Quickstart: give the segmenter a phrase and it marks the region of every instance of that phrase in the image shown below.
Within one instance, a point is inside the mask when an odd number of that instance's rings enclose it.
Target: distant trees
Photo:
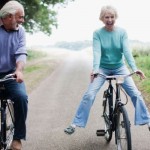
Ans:
[[[63,48],[71,50],[75,50],[76,51],[84,49],[88,47],[91,47],[92,45],[92,41],[84,40],[86,41],[82,41],[70,42],[66,42],[64,41],[56,43],[54,46],[59,48]]]
[[[57,27],[57,13],[54,7],[56,4],[63,5],[68,5],[66,4],[70,1],[75,1],[73,0],[17,0],[24,6],[25,10],[25,21],[24,25],[26,29],[26,31],[32,33],[37,31],[41,31],[49,35],[51,34],[53,25],[54,26]],[[7,2],[10,0],[1,0],[0,4],[0,8]]]

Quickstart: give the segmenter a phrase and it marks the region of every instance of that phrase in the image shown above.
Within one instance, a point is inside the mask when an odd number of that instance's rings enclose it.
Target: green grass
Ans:
[[[31,61],[37,59],[42,58],[46,56],[46,53],[38,51],[30,50],[28,50],[28,54],[27,61]]]
[[[30,66],[25,69],[25,71],[29,73],[33,72],[37,70],[40,70],[41,68],[41,66],[37,66],[33,65],[34,66]]]
[[[38,85],[41,82],[54,71],[54,69],[59,62],[61,60],[56,58],[58,57],[54,57],[49,55],[45,52],[32,50],[28,50],[28,52],[27,63],[24,71],[25,79],[27,90],[28,94],[29,93],[38,86]]]
[[[37,86],[38,80],[40,81],[42,79],[41,75],[41,71],[42,73],[43,69],[45,66],[40,64],[41,63],[38,63],[40,59],[43,59],[46,55],[45,53],[38,51],[32,50],[28,50],[27,64],[26,65],[24,72],[25,76],[25,80],[27,88],[27,92],[29,93],[30,92]]]
[[[150,97],[149,99],[150,95],[150,48],[142,49],[140,49],[136,48],[135,50],[134,48],[133,55],[134,57],[137,65],[139,69],[143,71],[145,73],[146,79],[142,80],[144,81],[139,82],[139,80],[136,76],[135,78],[136,82],[137,82],[138,86],[140,89],[144,94],[146,101],[150,102]]]

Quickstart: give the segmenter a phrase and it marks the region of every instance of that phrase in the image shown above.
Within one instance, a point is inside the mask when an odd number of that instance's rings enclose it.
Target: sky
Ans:
[[[119,17],[116,21],[116,25],[121,27],[125,29],[127,31],[129,39],[132,40],[136,40],[144,42],[150,42],[150,15],[149,0],[76,0],[73,2],[69,2],[67,6],[65,7],[59,7],[58,12],[57,21],[58,19],[58,28],[56,29],[54,28],[50,37],[47,36],[42,33],[37,33],[31,36],[27,35],[27,45],[38,45],[36,44],[45,45],[52,45],[57,42],[62,41],[66,41],[70,42],[85,40],[92,40],[92,37],[93,31],[103,26],[103,24],[99,19],[100,10],[102,6],[107,5],[111,5],[115,7],[117,9]]]

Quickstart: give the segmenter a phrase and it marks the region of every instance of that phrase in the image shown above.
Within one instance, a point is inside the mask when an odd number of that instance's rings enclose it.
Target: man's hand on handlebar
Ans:
[[[21,71],[17,71],[17,69],[14,73],[15,77],[16,77],[16,81],[19,83],[23,82],[23,73]]]

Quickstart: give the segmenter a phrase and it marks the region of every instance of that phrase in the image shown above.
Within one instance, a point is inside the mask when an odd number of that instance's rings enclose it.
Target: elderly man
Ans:
[[[21,25],[24,21],[24,9],[22,5],[18,2],[16,1],[9,1],[1,8],[0,13],[0,18],[2,23],[0,27],[0,77],[2,77],[10,73],[14,73],[16,77],[16,81],[12,81],[8,83],[5,83],[5,85],[8,95],[13,102],[14,102],[14,106],[15,124],[14,123],[15,128],[14,135],[11,147],[14,150],[21,150],[22,146],[21,141],[22,139],[26,140],[26,122],[28,106],[28,98],[23,80],[23,70],[26,62],[27,50],[26,52],[25,41],[25,33],[24,29]]]

